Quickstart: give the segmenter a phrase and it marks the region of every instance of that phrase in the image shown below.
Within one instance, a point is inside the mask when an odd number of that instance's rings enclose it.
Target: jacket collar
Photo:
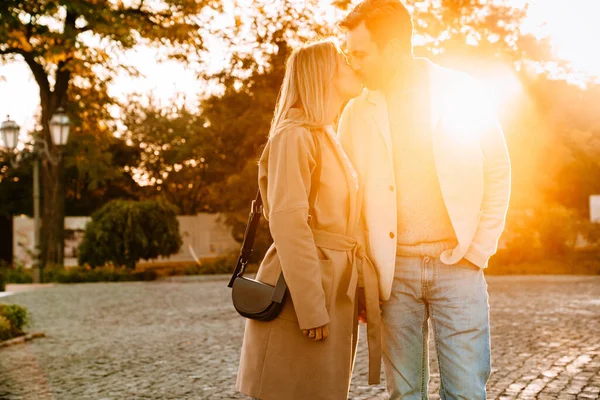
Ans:
[[[429,79],[430,101],[430,121],[432,129],[437,129],[439,123],[442,115],[443,97],[444,97],[443,88],[443,73],[444,68],[437,65],[425,58],[418,58],[422,61]],[[381,119],[387,117],[387,105],[385,95],[382,91],[370,90],[365,88],[359,98],[375,107],[376,110],[374,116],[385,138],[389,133],[389,123]]]

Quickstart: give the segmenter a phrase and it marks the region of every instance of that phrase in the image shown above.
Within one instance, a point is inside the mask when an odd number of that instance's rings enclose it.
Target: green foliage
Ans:
[[[251,204],[251,200],[255,198],[257,190],[257,165],[253,162],[249,162],[245,167],[240,174],[232,175],[220,189],[220,199],[226,201],[226,217],[225,222],[231,228],[234,239],[241,243],[243,239],[250,211]],[[268,221],[261,217],[256,234],[252,258],[251,262],[259,262],[273,242],[269,229]],[[231,192],[236,193],[233,196]]]
[[[76,216],[89,215],[111,200],[118,199],[138,200],[142,194],[140,188],[126,169],[131,165],[136,165],[139,155],[138,149],[127,145],[125,140],[113,137],[111,132],[97,130],[94,134],[84,133],[74,133],[65,149],[66,168],[65,173],[65,193],[67,214]]]
[[[200,263],[192,262],[165,262],[142,265],[138,266],[138,269],[146,271],[153,271],[159,276],[201,275],[226,274],[230,274],[233,272],[237,262],[238,256],[237,252],[221,256],[201,259]],[[258,264],[254,263],[250,263],[247,267],[247,272],[256,272],[258,268]]]
[[[538,229],[541,248],[545,256],[549,258],[559,255],[563,255],[569,251],[574,249],[579,231],[581,220],[572,209],[568,209],[562,206],[549,206],[536,211]]]
[[[251,16],[241,20],[236,29],[219,33],[220,38],[235,52],[231,62],[221,73],[206,78],[217,79],[224,87],[224,93],[210,97],[202,103],[203,116],[209,123],[206,132],[216,132],[209,137],[219,138],[219,152],[225,155],[221,163],[230,165],[223,184],[214,186],[213,208],[226,213],[226,222],[232,227],[234,236],[238,240],[242,239],[248,215],[250,201],[254,198],[257,189],[256,180],[256,161],[266,140],[272,114],[284,71],[285,62],[291,50],[297,43],[311,39],[316,36],[336,33],[331,28],[315,22],[320,20],[317,9],[317,2],[310,2],[300,14],[288,0],[275,7],[264,9],[265,2],[259,1],[249,6],[250,10],[239,9],[237,13]],[[522,10],[514,9],[503,3],[459,2],[442,1],[437,3],[418,1],[409,1],[409,6],[414,7],[416,32],[427,39],[425,45],[416,49],[417,54],[448,62],[455,56],[479,57],[488,61],[491,56],[500,55],[511,60],[515,58],[519,22],[523,15]],[[268,231],[268,225],[264,223],[259,226],[255,256],[258,261],[272,241]],[[356,1],[340,1],[335,4],[343,10]],[[467,40],[476,36],[480,38],[478,45],[466,45]],[[253,26],[254,36],[248,34],[247,25]],[[493,43],[489,40],[495,35],[499,40]],[[275,25],[279,29],[268,29]]]
[[[32,276],[31,269],[27,269],[20,265],[14,266],[8,265],[0,262],[0,291],[5,290],[5,284],[12,283],[21,284],[32,283]]]
[[[197,266],[198,268],[198,274],[208,275],[213,274],[231,274],[234,270],[237,262],[238,254],[232,254],[227,256],[210,259],[203,260],[201,266]],[[250,272],[255,271],[257,266],[255,265],[249,265],[247,271]]]
[[[600,223],[596,222],[592,222],[586,219],[580,226],[580,232],[585,240],[589,245],[590,249],[596,249],[598,252],[600,249]]]
[[[12,338],[11,325],[9,320],[1,315],[0,316],[0,341],[8,340],[8,339]]]
[[[2,317],[9,321],[10,325],[10,331],[11,337],[22,335],[24,327],[29,323],[30,317],[29,313],[27,309],[21,306],[14,304],[0,304],[0,317]],[[0,332],[2,329],[0,327]]]
[[[79,265],[89,264],[94,267],[100,266],[110,262],[118,266],[126,266],[133,269],[137,261],[152,259],[162,256],[167,256],[177,253],[182,245],[176,208],[172,205],[163,201],[157,201],[149,200],[137,202],[131,201],[116,200],[107,204],[92,215],[92,220],[87,226],[83,241],[79,248]]]
[[[507,250],[504,252],[509,254],[510,259],[517,263],[535,260],[541,257],[539,233],[535,228],[535,215],[532,210],[522,210],[509,208],[505,230],[503,234],[503,238],[506,242]]]
[[[123,267],[105,266],[95,268],[85,267],[74,267],[66,268],[60,267],[46,268],[44,271],[44,279],[46,282],[67,283],[105,282],[147,281],[151,281],[156,280],[157,276],[156,272],[151,270],[138,271]]]
[[[516,171],[515,176],[526,176],[526,181],[518,189],[524,192],[529,187],[533,187],[543,194],[543,201],[551,203],[560,204],[568,208],[574,209],[581,215],[587,214],[589,207],[589,195],[600,193],[600,121],[597,117],[596,107],[600,102],[600,84],[589,84],[584,88],[559,80],[553,80],[540,77],[534,80],[527,81],[525,87],[526,95],[535,106],[526,114],[514,120],[515,127],[511,129],[514,138],[530,139],[526,142],[515,142],[512,149],[514,163],[530,162],[527,169],[524,165]],[[533,119],[533,124],[524,124],[529,119]]]
[[[488,267],[485,271],[486,275],[540,275],[549,274],[556,275],[560,274],[575,275],[600,275],[600,260],[597,249],[572,251],[567,254],[550,258],[544,258],[528,261],[518,261],[513,258],[511,249],[500,250],[490,261]]]
[[[577,252],[584,244],[581,240],[587,243],[589,249],[597,248],[600,243],[600,224],[592,223],[587,219],[579,215],[575,210],[559,205],[554,205],[527,210],[509,209],[505,231],[502,238],[505,242],[507,249],[500,250],[498,256],[493,259],[501,258],[503,262],[507,262],[515,264],[540,261],[546,259],[550,260],[569,256]]]
[[[523,54],[523,40],[530,37],[523,36],[519,28],[527,10],[515,6],[508,1],[485,2],[479,1],[466,1],[444,0],[440,1],[408,0],[407,4],[413,13],[416,33],[426,39],[425,43],[419,51],[428,54],[450,53],[454,56],[458,55],[467,56],[471,55],[475,52],[488,58],[494,56],[509,57],[516,60],[533,54]],[[538,50],[537,55],[542,53]]]
[[[225,176],[223,180],[213,186],[211,199],[216,210],[226,214],[226,223],[232,228],[234,237],[240,242],[243,238],[251,201],[255,197],[257,189],[257,159],[267,140],[271,119],[285,70],[285,64],[294,43],[310,39],[321,34],[327,34],[327,27],[319,26],[306,30],[301,27],[314,25],[312,11],[300,13],[287,1],[267,15],[253,13],[249,24],[257,27],[255,37],[240,36],[244,31],[241,25],[238,32],[229,32],[230,37],[224,37],[237,51],[231,65],[225,68],[222,73],[206,77],[220,81],[225,87],[224,94],[208,97],[202,104],[203,115],[209,123],[208,130],[212,137],[219,138],[215,151],[220,154]],[[268,224],[263,220],[260,225],[255,243],[254,261],[259,261],[272,241],[268,229]],[[258,67],[256,53],[261,54],[266,67]],[[235,44],[239,39],[248,45],[239,47]],[[269,26],[278,26],[277,30],[268,29]]]
[[[200,212],[211,212],[215,210],[210,199],[210,186],[223,180],[228,170],[229,159],[233,159],[232,154],[226,156],[219,152],[219,145],[224,139],[216,136],[204,127],[205,118],[189,111],[186,107],[181,107],[170,111],[161,109],[153,102],[147,106],[132,98],[124,114],[124,123],[127,127],[125,138],[139,154],[136,164],[129,164],[143,175],[148,185],[138,191],[143,197],[154,197],[158,193],[169,202],[177,207],[183,215],[193,215]]]
[[[74,215],[87,215],[114,198],[138,200],[161,196],[185,214],[223,211],[236,239],[242,240],[250,203],[256,192],[256,160],[265,141],[290,48],[306,40],[340,32],[323,19],[323,8],[317,0],[275,2],[260,0],[230,8],[231,15],[221,15],[216,1],[159,0],[161,11],[146,2],[78,1],[49,2],[7,0],[0,2],[0,60],[24,59],[41,89],[42,126],[55,107],[64,100],[73,123],[71,139],[65,150],[65,189],[67,210]],[[595,226],[582,225],[580,217],[587,211],[589,194],[600,193],[600,124],[596,110],[600,100],[600,84],[583,88],[533,72],[527,65],[555,61],[560,69],[568,68],[548,51],[548,43],[519,31],[525,10],[512,7],[509,1],[406,0],[414,15],[415,31],[424,41],[414,51],[445,65],[477,74],[494,63],[518,68],[522,94],[500,110],[513,165],[513,207],[543,210],[548,202],[566,207],[532,214],[511,209],[508,220],[510,250],[515,260],[536,260],[543,254],[558,255],[570,252],[575,230],[596,239]],[[122,71],[137,76],[137,72],[121,62],[123,52],[143,42],[159,45],[169,55],[183,61],[200,59],[200,75],[211,87],[218,86],[222,91],[201,95],[199,115],[185,108],[163,109],[151,102],[148,107],[133,97],[122,109],[126,130],[122,139],[113,138],[117,126],[109,110],[121,105],[107,92],[113,78]],[[31,164],[28,160],[15,170],[0,155],[0,215],[31,213]],[[216,73],[202,63],[215,57],[202,46],[207,33],[232,52],[223,70]],[[259,260],[271,241],[266,222],[262,221],[256,243],[255,261]],[[211,33],[206,18],[234,18],[235,24]],[[132,170],[141,171],[150,184],[141,188],[132,178]],[[334,4],[344,10],[359,0],[336,0]],[[129,248],[118,242],[112,252],[129,254]],[[116,221],[111,228],[127,229]],[[143,241],[138,230],[132,240]],[[86,35],[94,35],[98,40],[85,40]],[[121,256],[119,263],[133,262]]]
[[[10,166],[9,156],[6,151],[0,149],[0,217],[4,216],[9,217],[13,215],[27,214],[31,215],[33,210],[32,177],[33,172],[32,163],[32,156],[30,149],[26,148],[19,157],[20,165],[15,170]]]
[[[43,278],[45,283],[68,283],[91,282],[110,282],[133,281],[150,281],[154,280],[159,276],[154,270],[134,270],[123,267],[116,267],[108,265],[94,268],[88,267],[75,267],[49,266],[43,269]],[[4,283],[16,283],[21,284],[32,283],[32,278],[31,269],[26,269],[21,266],[14,268],[0,266],[0,292]]]
[[[8,0],[0,2],[0,64],[14,60],[25,61],[39,87],[41,112],[39,122],[41,136],[49,144],[49,149],[56,157],[58,152],[52,143],[49,127],[50,118],[61,105],[65,107],[73,122],[72,130],[73,142],[67,150],[68,154],[63,160],[67,168],[78,168],[77,183],[93,190],[121,177],[121,171],[114,168],[109,149],[115,126],[110,111],[117,103],[108,91],[108,86],[112,79],[121,73],[139,75],[135,69],[122,61],[127,59],[125,51],[132,49],[139,44],[162,45],[164,58],[170,57],[185,61],[203,46],[203,20],[199,17],[207,6],[220,7],[219,2],[211,0],[169,0],[131,2],[104,0],[64,0],[58,1],[36,0]],[[41,242],[41,259],[45,262],[62,264],[63,260],[65,201],[67,191],[64,186],[62,162],[56,165],[45,162],[42,166],[43,217],[44,221]],[[77,199],[77,189],[73,195]]]
[[[21,265],[19,265],[12,268],[9,268],[7,274],[7,282],[19,284],[25,284],[32,283],[32,269],[28,269]]]

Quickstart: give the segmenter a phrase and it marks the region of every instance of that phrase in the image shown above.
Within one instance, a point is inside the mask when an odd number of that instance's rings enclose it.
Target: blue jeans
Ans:
[[[428,399],[429,366],[428,347],[428,320],[433,330],[440,371],[440,396],[442,400],[456,399],[477,400],[486,398],[486,384],[491,371],[489,312],[487,286],[482,269],[464,260],[454,265],[445,265],[438,259],[424,257],[397,257],[394,280],[390,300],[383,303],[383,355],[388,389],[391,399]]]

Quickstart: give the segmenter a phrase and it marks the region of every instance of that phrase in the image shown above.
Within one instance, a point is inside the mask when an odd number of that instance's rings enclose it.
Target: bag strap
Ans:
[[[228,287],[232,287],[234,281],[238,276],[242,276],[249,261],[253,250],[256,233],[263,209],[263,203],[261,193],[259,188],[255,199],[251,204],[251,209],[240,253],[236,267],[228,284]],[[316,133],[312,131],[313,137],[316,143],[316,166],[311,177],[311,185],[309,195],[309,225],[314,213],[314,208],[318,192],[318,187],[320,182],[322,166],[322,159],[320,141]],[[283,279],[283,274],[280,274],[276,287],[282,287],[279,281]]]

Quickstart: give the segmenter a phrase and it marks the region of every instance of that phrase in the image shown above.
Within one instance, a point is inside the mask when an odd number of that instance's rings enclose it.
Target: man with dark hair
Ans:
[[[494,113],[477,81],[467,75],[438,66],[425,59],[414,57],[412,49],[412,18],[406,7],[399,0],[364,0],[339,25],[347,31],[346,44],[349,60],[366,87],[362,95],[349,103],[342,114],[339,129],[340,139],[355,166],[364,190],[363,209],[370,257],[379,271],[383,316],[383,351],[388,390],[392,399],[427,399],[429,377],[428,358],[428,331],[432,328],[440,367],[441,399],[486,399],[486,383],[491,371],[489,312],[487,288],[483,270],[497,249],[498,240],[503,230],[510,196],[510,162],[503,134]]]
[[[352,60],[357,61],[353,64],[366,85],[369,89],[378,90],[389,84],[398,67],[398,61],[405,62],[412,60],[412,44],[413,24],[411,15],[401,1],[375,0],[361,2],[356,7],[339,25],[348,32],[348,39],[353,41],[347,45],[352,47],[353,51],[348,54]],[[387,45],[392,41],[394,47],[391,52],[386,50]],[[381,63],[391,63],[394,65],[385,65]],[[398,60],[399,55],[404,60]],[[357,41],[361,43],[353,43]]]

